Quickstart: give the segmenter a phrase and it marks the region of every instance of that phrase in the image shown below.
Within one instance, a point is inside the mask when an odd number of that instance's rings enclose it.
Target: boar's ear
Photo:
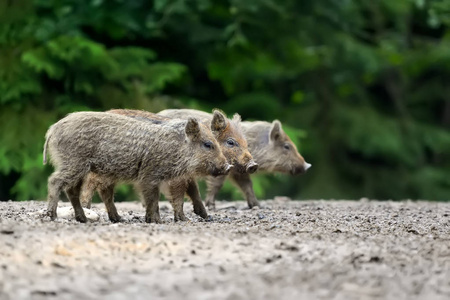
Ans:
[[[270,133],[270,140],[275,141],[279,139],[281,134],[282,129],[280,121],[276,120],[272,122],[272,125]]]
[[[227,127],[227,124],[226,117],[223,113],[218,110],[214,110],[213,113],[213,118],[211,122],[211,130],[213,131],[220,132],[224,131]]]
[[[233,119],[231,119],[237,123],[241,122],[242,120],[241,121],[241,116],[237,113],[236,112],[233,116]]]
[[[189,118],[186,124],[185,128],[186,136],[192,140],[195,140],[199,138],[200,136],[200,128],[197,120],[193,118]]]

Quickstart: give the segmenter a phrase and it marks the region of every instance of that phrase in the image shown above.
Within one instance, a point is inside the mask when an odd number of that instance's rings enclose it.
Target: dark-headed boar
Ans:
[[[122,181],[133,183],[141,194],[146,205],[145,222],[161,222],[158,203],[159,197],[159,187],[162,181],[195,176],[227,174],[231,168],[209,128],[192,118],[185,120],[174,120],[160,125],[154,124],[115,114],[98,112],[80,112],[70,114],[51,126],[47,132],[44,148],[44,164],[46,160],[48,151],[55,170],[48,180],[48,215],[53,221],[57,216],[56,210],[60,192],[64,190],[74,209],[76,221],[86,222],[86,218],[79,199],[82,184],[87,174],[91,172],[101,177],[103,184],[100,194],[106,206],[111,221],[119,221],[120,217],[113,202],[113,190],[116,183]]]

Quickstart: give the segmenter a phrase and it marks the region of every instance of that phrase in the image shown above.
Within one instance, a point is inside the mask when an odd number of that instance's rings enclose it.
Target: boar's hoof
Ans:
[[[253,201],[248,201],[248,206],[251,210],[251,208],[256,207],[256,206],[261,208],[261,207],[260,203],[256,200],[251,200]]]
[[[82,223],[86,223],[87,221],[87,217],[83,214],[84,215],[79,214],[81,215],[76,215],[75,218],[78,222]]]
[[[50,220],[53,221],[57,218],[57,216],[56,212],[52,211],[50,211],[50,210],[46,212],[46,216],[50,217]]]
[[[205,204],[206,206],[206,208],[207,206],[209,210],[214,211],[216,210],[215,203],[214,201],[209,201],[207,200]]]
[[[179,213],[175,213],[174,216],[174,220],[175,222],[180,221],[188,221],[189,219],[185,216],[183,212],[177,212]]]
[[[83,208],[91,209],[91,203],[81,203],[81,204]]]
[[[204,219],[205,219],[209,216],[208,215],[204,206],[202,205],[197,205],[199,206],[194,206],[194,213],[199,216],[203,218]]]
[[[109,215],[109,220],[113,223],[117,223],[122,221],[122,218],[117,214],[113,215]]]
[[[152,215],[146,215],[145,218],[145,222],[148,223],[152,223],[161,224],[162,222],[161,218],[160,218],[159,214],[154,214]]]

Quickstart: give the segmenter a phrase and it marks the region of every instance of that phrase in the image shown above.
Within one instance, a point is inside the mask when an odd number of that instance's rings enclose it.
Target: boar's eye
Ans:
[[[231,139],[229,139],[226,141],[226,145],[229,147],[233,147],[238,146],[238,144],[235,140]]]
[[[283,145],[284,149],[289,150],[290,150],[290,145],[288,144],[284,144],[284,147]]]
[[[205,142],[203,143],[203,147],[207,149],[212,150],[214,149],[214,146],[212,142],[210,141]]]

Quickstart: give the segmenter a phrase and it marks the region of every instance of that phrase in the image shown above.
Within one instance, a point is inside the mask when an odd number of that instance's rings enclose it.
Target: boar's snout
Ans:
[[[233,167],[233,165],[231,165],[227,163],[228,164],[225,164],[223,168],[214,168],[211,173],[212,176],[216,176],[225,175],[229,174],[231,170]]]
[[[291,175],[297,175],[306,173],[306,172],[312,165],[306,162],[304,164],[300,166],[296,166],[291,169]]]
[[[224,175],[228,174],[231,170],[233,167],[233,165],[229,164],[227,164],[225,168]]]
[[[304,167],[306,172],[312,165],[310,164],[305,162],[305,166]]]
[[[252,161],[250,161],[247,166],[246,171],[247,173],[251,174],[256,172],[258,168],[258,164],[256,162]]]

